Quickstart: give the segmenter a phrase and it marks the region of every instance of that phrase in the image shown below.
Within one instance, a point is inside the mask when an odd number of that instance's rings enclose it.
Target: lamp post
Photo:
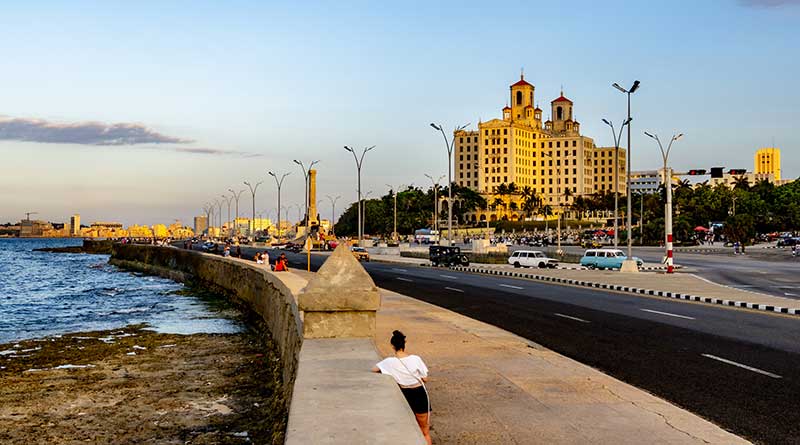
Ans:
[[[393,236],[393,240],[396,241],[398,240],[397,225],[397,201],[398,189],[401,185],[396,188],[390,184],[386,184],[390,189],[393,193],[394,197],[394,213]]]
[[[561,241],[561,217],[563,212],[559,211],[557,222],[557,254],[562,256]],[[556,194],[557,200],[556,204],[558,205],[561,211],[560,198],[560,191],[561,179],[561,166],[556,164],[557,170],[557,187]],[[543,151],[542,155],[546,156],[554,160],[553,155]]]
[[[612,86],[621,92],[627,95],[627,113],[628,125],[627,138],[628,145],[627,158],[626,181],[627,209],[627,257],[620,270],[628,272],[638,271],[638,266],[632,256],[632,250],[631,209],[632,203],[630,190],[631,152],[631,124],[630,126],[631,116],[630,97],[639,87],[640,81],[636,80],[629,89],[622,88],[619,84],[615,83]]]
[[[434,123],[430,123],[431,127],[441,132],[444,139],[448,155],[448,245],[452,245],[452,165],[452,154],[455,141],[455,133],[456,133],[466,128],[470,124],[466,124],[455,128],[452,141],[448,141],[447,136],[442,126]]]
[[[227,219],[226,224],[230,223],[231,210],[231,206],[233,198],[226,195],[222,195],[223,201],[223,202],[227,202],[227,206],[228,210],[227,215]],[[228,236],[230,237],[231,232],[231,228],[229,226],[228,228]]]
[[[251,183],[247,181],[244,181],[244,184],[248,186],[251,192],[252,196],[252,222],[251,220],[252,225],[253,239],[255,239],[255,235],[254,235],[256,231],[255,226],[256,213],[255,209],[256,205],[256,199],[255,199],[257,188],[264,182],[262,181],[255,184],[255,186],[251,185]]]
[[[361,191],[361,172],[365,153],[375,148],[375,145],[364,148],[360,157],[356,155],[356,151],[348,146],[344,146],[344,149],[352,153],[356,162],[357,172],[357,183],[358,205],[358,242],[361,246],[363,235],[362,212],[361,205],[362,200]]]
[[[665,151],[657,135],[655,135],[645,132],[646,135],[656,140],[659,146],[662,155],[663,165],[664,184],[666,193],[665,216],[665,243],[667,263],[667,273],[673,273],[674,269],[673,262],[673,253],[672,214],[672,178],[671,169],[668,168],[668,157],[671,149],[672,143],[676,141],[684,135],[681,133],[673,136],[669,142],[667,150]]]
[[[326,195],[326,197],[330,202],[332,207],[331,226],[331,231],[335,236],[335,225],[334,221],[335,217],[335,207],[336,203],[341,197],[341,195],[337,195],[334,199],[330,195]]]
[[[277,220],[278,236],[280,239],[281,233],[281,221],[280,217],[281,205],[281,192],[282,184],[286,176],[287,176],[291,173],[284,173],[278,180],[278,175],[271,171],[267,173],[274,178],[276,183],[277,189]]]
[[[442,175],[438,177],[440,178],[435,179],[429,174],[424,175],[431,180],[433,186],[434,192],[434,207],[433,230],[435,231],[437,230],[439,213],[438,202],[438,189],[440,181],[446,176]]]
[[[618,166],[619,141],[621,138],[621,133],[624,127],[630,124],[630,118],[623,122],[622,126],[620,127],[619,134],[616,133],[612,122],[602,118],[602,121],[611,127],[615,150],[614,155],[614,184],[613,182],[614,190],[614,244],[614,248],[618,247],[618,191]]]
[[[306,169],[302,161],[295,160],[292,161],[300,166],[303,173],[305,185],[305,192],[304,196],[305,206],[305,218],[304,222],[306,229],[306,235],[310,234],[309,233],[309,217],[308,213],[309,209],[309,172],[313,167],[313,166],[319,162],[318,160],[312,161]]]
[[[217,213],[218,225],[221,235],[222,227],[222,203],[219,199],[215,199],[215,203],[217,207]]]
[[[213,219],[213,206],[207,203],[206,203],[203,208],[207,218],[206,221],[206,226],[207,224],[206,231],[207,235],[210,235],[210,224],[213,224],[212,217]]]
[[[243,189],[237,192],[232,189],[228,189],[232,194],[235,201],[235,221],[234,219],[235,233],[234,233],[238,238],[239,232],[238,220],[239,216],[239,200],[241,195],[245,190]]]

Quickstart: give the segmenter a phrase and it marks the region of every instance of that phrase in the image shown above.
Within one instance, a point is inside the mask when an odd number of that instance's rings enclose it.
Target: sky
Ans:
[[[783,177],[800,177],[800,134],[795,130],[800,92],[794,81],[800,71],[800,0],[725,0],[656,2],[588,1],[554,2],[441,2],[96,1],[38,1],[6,3],[0,16],[2,67],[0,71],[0,222],[17,222],[31,210],[36,218],[59,222],[78,212],[84,223],[113,220],[129,224],[168,223],[178,219],[189,225],[205,204],[244,187],[243,181],[263,182],[256,195],[256,212],[275,218],[276,185],[268,171],[289,172],[282,189],[282,203],[294,219],[304,194],[302,170],[292,160],[319,160],[317,192],[322,218],[330,218],[332,208],[326,196],[337,197],[336,216],[357,198],[355,160],[343,147],[377,146],[364,157],[361,189],[372,197],[385,194],[391,185],[429,186],[425,173],[436,177],[447,173],[447,153],[442,139],[428,124],[441,123],[446,129],[500,117],[511,85],[523,69],[545,114],[561,89],[573,101],[582,132],[600,146],[614,145],[611,132],[600,119],[622,122],[626,114],[625,96],[610,86],[614,81],[626,86],[639,79],[642,87],[632,96],[632,169],[657,169],[662,162],[658,146],[642,132],[658,133],[664,141],[677,132],[686,135],[672,147],[671,164],[677,170],[718,166],[752,169],[755,149],[774,145],[781,148]],[[250,191],[240,197],[240,215],[251,215]]]

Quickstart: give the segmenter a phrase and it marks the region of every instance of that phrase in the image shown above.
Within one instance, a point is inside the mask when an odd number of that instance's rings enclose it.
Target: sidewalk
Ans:
[[[749,443],[703,419],[663,400],[506,331],[411,298],[382,290],[382,306],[377,315],[376,342],[382,356],[391,355],[389,340],[392,330],[399,329],[407,335],[409,352],[421,355],[431,371],[432,435],[435,444],[654,444],[745,444]]]
[[[764,311],[800,315],[800,301],[792,299],[758,293],[717,284],[692,274],[686,273],[667,274],[656,272],[623,273],[616,271],[554,269],[516,269],[511,266],[504,266],[489,268],[479,266],[457,267],[454,270],[531,279],[550,282],[657,296]]]

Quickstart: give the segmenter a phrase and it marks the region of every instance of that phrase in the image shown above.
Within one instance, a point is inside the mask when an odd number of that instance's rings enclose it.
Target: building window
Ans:
[[[504,147],[503,149],[503,153],[506,154],[508,153],[508,151],[507,147]]]
[[[485,138],[484,145],[488,145],[489,143],[487,138],[486,140]],[[488,134],[488,129],[487,132]]]
[[[504,129],[503,132],[504,135],[507,135],[507,129]]]
[[[521,91],[517,91],[516,96],[516,105],[522,105],[523,96]]]
[[[548,148],[552,148],[553,147],[552,142],[548,142]]]
[[[458,160],[462,161],[464,160],[464,156],[463,155],[459,155],[460,157],[460,159]]]
[[[504,144],[507,144],[507,138],[504,138],[503,141]]]
[[[572,146],[575,147],[576,147],[576,142],[578,141],[573,140],[572,142]],[[574,156],[574,152],[573,150],[573,154]]]

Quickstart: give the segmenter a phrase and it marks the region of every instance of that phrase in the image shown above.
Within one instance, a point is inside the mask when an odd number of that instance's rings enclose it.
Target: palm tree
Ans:
[[[734,189],[739,190],[744,190],[746,191],[750,189],[750,185],[748,180],[746,176],[745,175],[741,175],[741,176],[736,177],[734,181]]]

